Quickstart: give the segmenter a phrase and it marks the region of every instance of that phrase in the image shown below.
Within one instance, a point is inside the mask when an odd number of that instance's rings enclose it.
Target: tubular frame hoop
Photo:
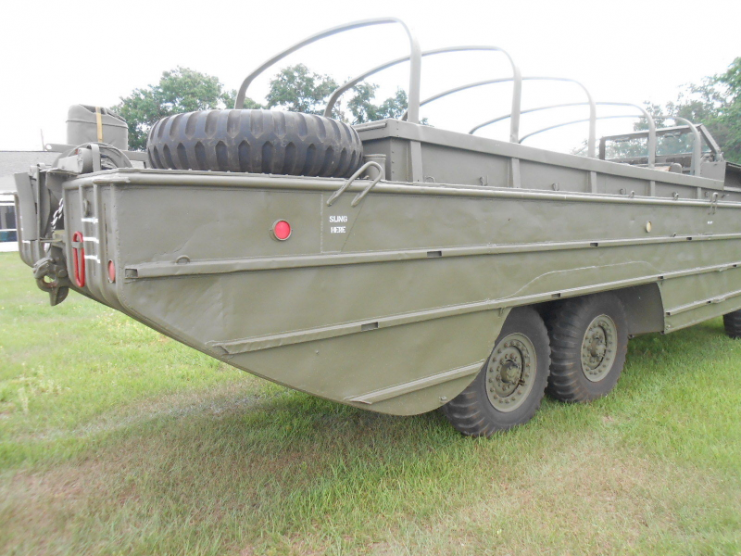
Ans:
[[[485,121],[470,130],[468,134],[474,134],[484,127],[510,118],[510,142],[521,143],[532,136],[555,129],[579,123],[589,122],[589,133],[587,143],[587,153],[590,158],[596,157],[596,120],[634,117],[638,115],[597,116],[597,106],[619,106],[637,109],[648,122],[648,168],[655,168],[656,152],[656,127],[654,119],[642,106],[629,103],[607,102],[595,102],[590,92],[581,82],[569,78],[534,76],[522,77],[520,70],[509,53],[500,47],[488,45],[475,46],[469,45],[439,48],[422,52],[416,37],[407,24],[395,16],[361,20],[337,26],[314,34],[298,42],[269,59],[246,77],[239,88],[234,105],[234,109],[243,109],[247,90],[254,80],[267,69],[290,54],[312,43],[343,32],[376,25],[395,24],[401,25],[408,37],[410,48],[409,55],[395,59],[370,69],[341,85],[332,92],[324,112],[324,117],[331,117],[333,108],[342,94],[370,76],[404,62],[410,62],[408,97],[410,106],[400,119],[419,124],[420,107],[457,92],[486,85],[513,82],[512,108],[509,114]],[[500,52],[506,56],[512,69],[512,77],[480,81],[452,88],[422,100],[420,98],[422,57],[465,51],[485,51]],[[557,104],[521,110],[522,81],[551,81],[572,83],[580,87],[587,97],[587,102]],[[546,110],[589,105],[589,118],[570,121],[546,127],[520,137],[520,115]],[[694,139],[691,167],[691,174],[698,176],[702,159],[702,137],[696,126],[687,119],[676,116],[667,116],[660,119],[671,119],[686,124],[692,132]]]
[[[410,120],[418,124],[419,116],[420,84],[421,78],[421,51],[418,40],[407,25],[401,19],[390,17],[392,18],[378,18],[362,20],[334,27],[315,34],[299,42],[275,55],[264,63],[245,78],[240,87],[234,105],[234,109],[243,109],[247,90],[253,80],[268,68],[295,51],[317,41],[342,32],[370,26],[388,24],[397,24],[401,25],[409,38],[410,48],[409,58],[411,62],[410,68],[409,99]]]
[[[537,130],[524,136],[520,139],[520,143],[535,135],[559,128],[582,123],[590,122],[589,118],[585,119],[582,119],[565,122]],[[627,118],[640,118],[643,116],[636,114],[623,114],[619,115],[599,116],[595,119],[601,120]]]
[[[658,119],[672,119],[678,122],[682,122],[690,128],[694,138],[691,171],[691,175],[698,175],[701,162],[702,150],[702,138],[696,126],[690,121],[684,118],[676,116],[659,116]],[[525,114],[553,109],[586,105],[588,103],[564,103],[559,104],[537,107],[521,111],[520,114]],[[477,127],[481,127],[499,122],[507,119],[512,116],[508,114],[488,121]],[[637,105],[629,105],[622,103],[604,103],[598,102],[597,105],[624,105],[633,107]],[[534,134],[530,134],[523,137],[523,140]],[[606,117],[601,117],[597,119],[609,119]],[[424,105],[426,101],[424,101],[420,104]],[[583,123],[584,119],[578,122]],[[475,128],[474,131],[479,128]]]
[[[591,103],[597,106],[617,106],[634,108],[640,111],[647,120],[649,124],[648,159],[648,167],[652,169],[655,165],[656,147],[656,129],[655,122],[652,116],[641,106],[629,103],[607,102]],[[520,143],[535,135],[563,127],[580,123],[590,122],[590,139],[596,127],[591,117],[589,119],[574,120],[539,129],[524,136],[520,139]],[[569,103],[565,104],[553,105],[530,109],[522,113],[527,113],[555,108],[559,108],[569,106],[585,105],[586,103]],[[491,120],[473,129],[472,132],[477,130],[486,125],[506,119],[506,116]],[[596,119],[610,119],[632,117],[637,117],[639,116],[621,115],[614,116],[604,116],[594,118]]]
[[[513,77],[495,82],[514,82],[512,105],[510,135],[510,141],[517,143],[519,139],[519,128],[521,100],[522,80],[521,71],[509,53],[500,47],[485,45],[478,46],[474,45],[465,45],[461,46],[447,47],[422,52],[421,57],[457,52],[484,51],[500,52],[506,56],[512,69]],[[369,77],[386,69],[410,60],[410,57],[406,56],[385,63],[375,67],[347,81],[333,92],[325,109],[324,116],[330,117],[333,108],[340,96],[349,89]],[[410,102],[410,107],[400,119],[413,121],[411,114],[412,107]],[[425,104],[442,97],[438,96],[434,98],[427,99],[419,104],[420,107]],[[466,86],[445,93],[450,94],[471,86]],[[413,123],[418,123],[418,113],[417,120]],[[484,84],[488,82],[480,82]]]
[[[576,80],[568,78],[541,76],[529,76],[522,77],[522,81],[550,81],[574,83],[582,89],[587,96],[590,112],[588,121],[590,124],[589,128],[588,147],[588,156],[593,159],[596,154],[596,104],[589,90],[580,82]],[[469,88],[490,84],[492,82],[478,82],[463,88],[452,89],[436,96],[434,100],[455,92]],[[469,131],[469,134],[473,134],[480,129],[496,121],[491,120],[476,126]],[[429,100],[433,100],[432,98],[424,100],[422,104]],[[503,82],[496,79],[496,83]],[[524,138],[522,138],[518,141],[521,143]],[[496,119],[497,122],[502,119]]]

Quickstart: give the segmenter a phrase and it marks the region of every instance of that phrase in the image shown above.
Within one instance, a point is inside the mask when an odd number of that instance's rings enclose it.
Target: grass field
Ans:
[[[569,406],[548,400],[531,424],[484,441],[461,438],[438,413],[409,418],[383,416],[330,403],[262,381],[195,352],[103,306],[72,293],[66,302],[53,309],[16,254],[0,254],[0,555],[186,555],[337,554],[402,555],[656,554],[741,555],[741,342],[725,338],[720,319],[667,336],[653,335],[632,340],[624,375],[613,395],[588,406]]]

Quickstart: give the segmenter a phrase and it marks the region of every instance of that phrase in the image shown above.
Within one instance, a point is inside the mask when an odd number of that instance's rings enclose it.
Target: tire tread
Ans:
[[[606,392],[597,393],[588,387],[581,365],[581,347],[585,328],[590,321],[583,322],[596,303],[600,303],[606,295],[610,296],[610,301],[616,308],[616,315],[611,315],[618,328],[618,334],[621,334],[620,327],[625,328],[625,310],[619,299],[610,294],[586,296],[567,300],[561,303],[548,314],[546,321],[551,343],[551,366],[546,393],[560,401],[572,403],[582,403],[592,401],[607,394],[614,387],[614,383]],[[618,341],[617,354],[614,365],[619,366],[617,383],[627,352],[627,333],[623,329],[624,341]]]
[[[727,335],[733,339],[741,339],[741,310],[737,310],[726,314],[723,316],[724,328]]]
[[[152,126],[146,147],[153,168],[211,171],[223,171],[328,177],[350,177],[363,161],[363,147],[358,134],[352,126],[321,116],[272,110],[226,110],[199,111],[165,117]]]
[[[440,409],[455,429],[466,436],[477,437],[489,437],[498,431],[502,431],[526,423],[533,417],[540,407],[544,396],[549,364],[548,332],[541,318],[531,307],[518,308],[518,318],[531,319],[528,324],[534,327],[536,334],[540,338],[531,338],[537,351],[539,342],[542,347],[542,373],[533,386],[531,396],[535,396],[528,409],[520,414],[517,418],[507,423],[497,422],[490,415],[492,407],[486,395],[482,390],[480,382],[486,377],[486,364],[470,385],[460,394]],[[500,338],[510,333],[508,329],[509,318],[500,332]],[[495,349],[499,341],[495,342]],[[510,317],[515,315],[514,310]]]

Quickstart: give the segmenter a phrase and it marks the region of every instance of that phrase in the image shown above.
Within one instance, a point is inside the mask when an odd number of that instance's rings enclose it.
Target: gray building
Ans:
[[[56,153],[43,151],[0,151],[0,193],[11,193],[15,192],[15,185],[13,177],[15,173],[28,171],[29,167],[39,163],[51,164],[60,154]]]
[[[57,153],[41,151],[0,151],[0,251],[17,250],[16,218],[13,194],[16,189],[13,174],[28,171],[29,167],[39,163],[51,164],[59,154]]]

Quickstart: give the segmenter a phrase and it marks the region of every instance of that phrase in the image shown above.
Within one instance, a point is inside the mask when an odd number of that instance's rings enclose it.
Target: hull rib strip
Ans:
[[[327,339],[366,331],[364,326],[370,322],[377,323],[379,329],[483,311],[507,308],[549,301],[555,297],[564,298],[664,281],[670,279],[721,271],[741,267],[741,262],[724,264],[652,275],[574,288],[523,296],[475,302],[358,321],[279,334],[221,342],[208,342],[211,347],[221,350],[224,355],[233,355],[294,344]],[[734,296],[735,292],[724,297]]]
[[[283,257],[192,261],[187,264],[179,264],[175,262],[161,262],[127,265],[127,278],[135,279],[160,278],[179,276],[219,274],[253,271],[361,264],[441,258],[511,254],[521,253],[633,246],[674,243],[728,240],[741,239],[741,233],[702,236],[698,235],[666,236],[661,237],[589,241],[549,242],[522,244],[489,245],[438,249],[432,252],[427,249],[339,254],[324,254]]]
[[[476,363],[413,381],[380,390],[347,400],[349,402],[360,403],[369,405],[398,397],[403,395],[468,376],[477,373],[482,367],[484,363],[483,360]]]

